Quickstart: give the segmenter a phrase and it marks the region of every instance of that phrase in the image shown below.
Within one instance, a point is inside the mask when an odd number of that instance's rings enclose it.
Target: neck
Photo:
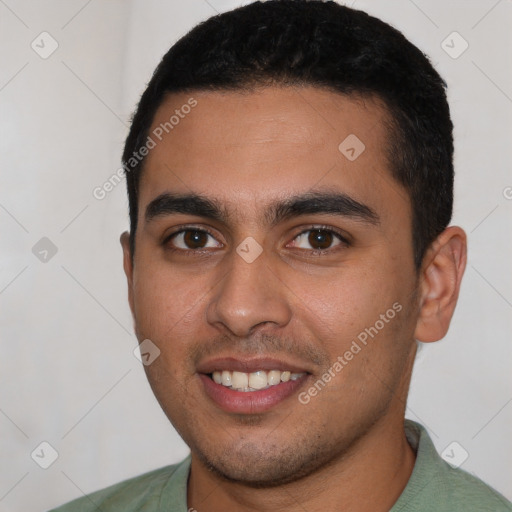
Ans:
[[[387,416],[373,426],[344,456],[318,471],[299,480],[282,486],[264,489],[249,487],[243,484],[224,480],[208,470],[193,453],[188,488],[188,506],[200,512],[206,509],[210,512],[218,512],[227,510],[248,511],[296,511],[298,507],[313,512],[336,510],[364,512],[388,511],[400,496],[408,481],[414,467],[415,455],[405,436],[403,414],[393,416],[398,419],[393,421]]]

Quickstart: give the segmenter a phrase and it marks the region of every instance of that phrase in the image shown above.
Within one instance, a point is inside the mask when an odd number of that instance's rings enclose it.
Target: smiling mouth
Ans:
[[[218,370],[207,375],[216,383],[234,391],[243,392],[250,392],[268,389],[284,382],[299,380],[307,374],[306,372],[296,373],[286,370],[269,370],[271,371],[259,370],[254,372],[248,373],[238,371]]]

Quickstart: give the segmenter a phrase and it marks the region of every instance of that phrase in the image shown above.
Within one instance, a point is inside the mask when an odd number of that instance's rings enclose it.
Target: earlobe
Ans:
[[[419,341],[426,342],[438,341],[446,335],[457,303],[460,287],[466,264],[467,252],[466,232],[457,226],[452,226],[445,229],[432,244],[425,256],[420,279],[419,315],[414,337]]]
[[[122,247],[123,253],[123,264],[124,270],[130,286],[132,282],[133,276],[133,267],[132,263],[130,247],[129,238],[130,234],[127,230],[120,235],[120,242]]]
[[[120,238],[120,242],[122,247],[123,253],[123,265],[125,274],[127,278],[128,290],[128,299],[131,311],[134,318],[135,318],[134,312],[133,289],[133,267],[130,246],[130,233],[126,231],[121,234]]]

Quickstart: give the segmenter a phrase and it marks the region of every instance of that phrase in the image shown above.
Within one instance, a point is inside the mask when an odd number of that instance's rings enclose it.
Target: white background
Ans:
[[[129,226],[124,179],[103,201],[93,198],[92,191],[117,171],[131,113],[153,70],[170,45],[201,20],[241,4],[235,1],[49,0],[42,2],[0,0],[0,235],[0,323],[2,348],[0,378],[0,511],[40,511],[150,469],[181,460],[189,452],[155,402],[140,364],[131,353],[136,345],[128,303],[118,235]],[[456,197],[453,223],[461,225],[469,235],[469,259],[460,299],[449,335],[443,341],[423,347],[414,373],[407,416],[425,424],[440,452],[455,440],[470,454],[462,466],[512,499],[512,386],[511,382],[512,330],[512,201],[512,197],[511,152],[512,101],[511,50],[512,3],[508,0],[450,1],[404,0],[375,2],[358,0],[352,4],[393,24],[427,54],[448,83],[456,140]],[[29,455],[44,440],[58,451],[58,459],[45,471]],[[45,60],[30,47],[42,31],[48,31],[60,46]],[[467,50],[455,60],[440,45],[455,30],[470,44]],[[58,252],[44,264],[31,251],[42,237],[50,238]]]

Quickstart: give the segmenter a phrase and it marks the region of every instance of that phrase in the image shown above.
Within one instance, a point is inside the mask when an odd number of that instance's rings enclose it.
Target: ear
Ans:
[[[133,267],[130,246],[129,236],[129,232],[126,231],[121,234],[120,238],[120,242],[122,247],[123,253],[123,264],[125,275],[126,273],[128,288],[128,299],[130,308],[132,313],[133,319],[135,319],[134,307],[133,292]]]
[[[467,244],[466,235],[463,229],[457,226],[451,226],[444,230],[436,239],[426,253],[423,262],[420,279],[419,315],[414,336],[418,341],[425,342],[438,341],[446,335],[454,312],[458,297],[462,278],[465,270],[467,254]]]

